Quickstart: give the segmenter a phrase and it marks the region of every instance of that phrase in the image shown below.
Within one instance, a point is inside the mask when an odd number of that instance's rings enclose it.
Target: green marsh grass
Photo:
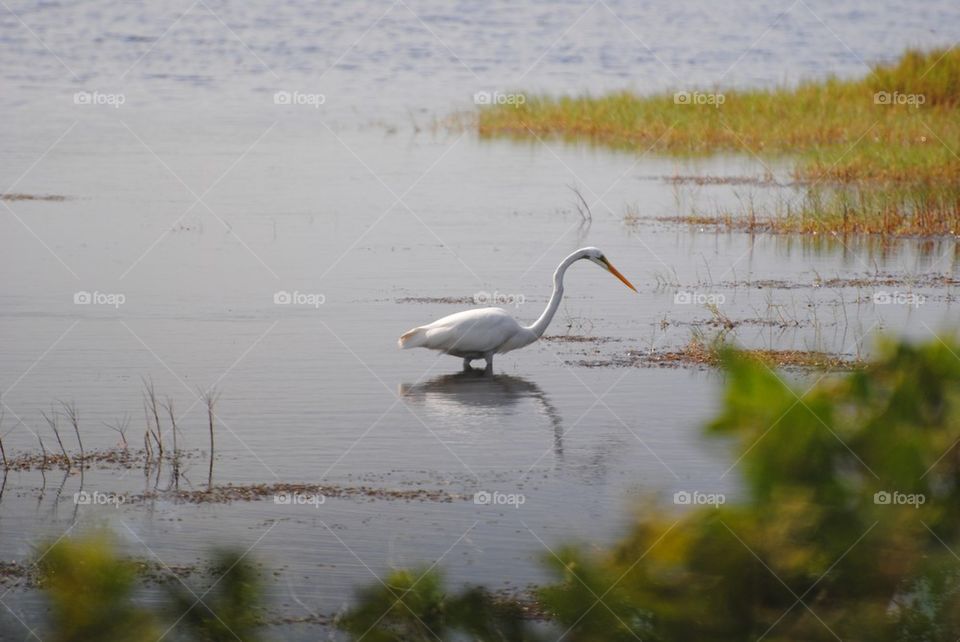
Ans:
[[[584,141],[622,150],[683,155],[745,152],[763,161],[791,159],[795,179],[802,183],[807,196],[766,216],[761,224],[772,231],[870,233],[898,235],[950,234],[960,231],[960,49],[907,52],[896,63],[876,66],[864,78],[849,80],[830,78],[771,89],[737,90],[712,89],[698,92],[662,93],[642,97],[626,91],[602,96],[528,96],[524,104],[484,106],[477,115],[476,126],[480,135]]]

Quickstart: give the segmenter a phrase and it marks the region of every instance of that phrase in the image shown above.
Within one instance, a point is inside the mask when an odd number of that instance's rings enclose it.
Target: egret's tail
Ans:
[[[412,329],[401,335],[398,341],[399,348],[404,349],[419,347],[423,346],[426,339],[426,328],[422,327],[418,327]]]

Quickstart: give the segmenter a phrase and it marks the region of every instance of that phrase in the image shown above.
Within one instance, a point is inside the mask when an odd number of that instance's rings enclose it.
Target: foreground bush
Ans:
[[[80,538],[64,538],[47,547],[39,556],[40,585],[46,593],[51,605],[52,639],[62,642],[139,640],[159,638],[162,631],[152,613],[145,609],[134,605],[132,598],[137,579],[137,573],[132,563],[117,556],[112,538],[102,533]]]
[[[262,602],[262,588],[255,569],[238,551],[224,550],[214,553],[210,573],[216,581],[210,588],[200,587],[189,589],[178,580],[166,585],[161,602],[153,601],[150,607],[138,604],[135,598],[141,571],[134,561],[118,556],[113,538],[101,532],[75,537],[65,537],[43,547],[37,555],[40,586],[46,594],[51,607],[50,638],[61,642],[128,642],[164,639],[208,641],[257,640]]]

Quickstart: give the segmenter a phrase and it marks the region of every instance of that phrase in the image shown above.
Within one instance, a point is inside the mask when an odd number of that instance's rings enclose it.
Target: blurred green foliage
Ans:
[[[133,603],[132,596],[138,575],[132,563],[117,557],[113,540],[103,532],[84,537],[59,539],[37,555],[40,583],[50,601],[52,613],[52,632],[50,639],[62,642],[83,642],[96,639],[108,642],[159,638],[162,631],[151,613]]]
[[[339,621],[339,626],[353,638],[379,642],[402,640],[414,642],[457,639],[476,640],[522,640],[525,626],[518,606],[495,601],[483,588],[471,588],[455,595],[447,595],[439,573],[429,570],[412,571],[399,570],[391,573],[384,582],[361,590],[358,596],[358,605]]]
[[[261,639],[258,630],[261,622],[260,611],[263,604],[262,584],[254,565],[244,560],[244,552],[224,548],[214,552],[211,576],[217,580],[207,589],[192,589],[181,583],[173,584],[169,591],[171,602],[168,615],[193,639],[215,642],[241,640],[251,642]]]
[[[116,542],[108,533],[101,531],[74,537],[66,537],[47,545],[37,554],[40,585],[50,601],[52,614],[50,639],[62,642],[127,642],[158,639],[207,641],[236,640],[253,641],[259,639],[260,608],[263,602],[262,588],[255,569],[239,552],[225,548],[214,553],[210,574],[213,579],[207,588],[190,588],[178,580],[165,585],[164,600],[152,607],[137,604],[136,595],[140,574],[134,561],[118,557]]]

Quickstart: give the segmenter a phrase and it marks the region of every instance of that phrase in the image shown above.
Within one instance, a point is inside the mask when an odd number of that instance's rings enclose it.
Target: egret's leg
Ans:
[[[493,353],[489,353],[484,356],[486,363],[485,372],[484,370],[485,375],[493,375]]]

